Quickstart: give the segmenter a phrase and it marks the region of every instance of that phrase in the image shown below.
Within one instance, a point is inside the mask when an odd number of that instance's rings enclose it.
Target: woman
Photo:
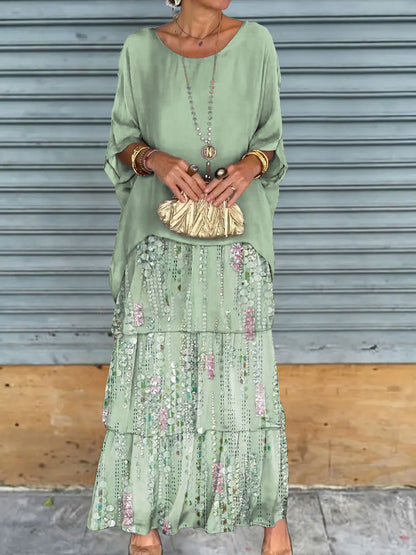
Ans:
[[[288,467],[284,409],[281,405],[272,334],[274,313],[273,280],[274,263],[273,216],[278,199],[279,183],[289,168],[284,155],[279,95],[280,69],[272,37],[267,29],[256,22],[236,20],[223,14],[231,0],[166,0],[167,5],[182,6],[171,22],[156,28],[141,28],[127,37],[120,54],[117,89],[112,114],[110,135],[104,169],[113,183],[122,208],[109,277],[115,307],[112,329],[115,340],[103,404],[103,421],[107,429],[98,466],[87,526],[93,531],[116,526],[130,533],[129,553],[161,554],[159,527],[164,534],[176,534],[181,527],[203,528],[208,534],[234,530],[236,526],[265,526],[262,554],[292,554],[286,520],[288,492]],[[180,200],[206,198],[216,206],[238,204],[244,213],[244,235],[201,239],[174,232],[161,222],[156,211],[159,203],[173,196]],[[221,167],[227,170],[224,178],[212,175]]]

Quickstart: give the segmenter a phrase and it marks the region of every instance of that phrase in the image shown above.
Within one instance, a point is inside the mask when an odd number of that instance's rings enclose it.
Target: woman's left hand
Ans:
[[[229,207],[233,205],[241,195],[249,186],[254,179],[252,162],[247,159],[252,158],[252,156],[226,166],[228,174],[225,178],[213,178],[211,182],[207,184],[204,191],[209,194],[205,198],[216,206],[221,205],[223,201],[228,199],[226,206]],[[234,186],[235,190],[230,189],[230,186]]]

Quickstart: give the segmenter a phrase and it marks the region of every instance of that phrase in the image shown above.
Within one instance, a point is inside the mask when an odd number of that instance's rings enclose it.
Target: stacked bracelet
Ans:
[[[140,146],[135,148],[131,156],[131,165],[134,171],[138,175],[148,175],[154,172],[147,167],[146,162],[151,153],[158,150],[145,145]]]
[[[142,145],[140,146],[135,148],[131,156],[131,165],[134,171],[137,175],[147,175],[150,173],[149,171],[144,169],[142,166],[137,164],[137,162],[141,160],[139,158],[143,152],[143,151],[147,150],[148,146]]]
[[[262,170],[252,179],[257,179],[261,177],[267,170],[269,167],[269,159],[263,151],[257,149],[253,149],[243,155],[241,159],[243,159],[250,154],[252,154],[256,156],[260,161],[262,165]]]
[[[152,153],[158,151],[158,149],[154,148],[149,148],[145,153],[143,157],[142,164],[145,170],[147,170],[151,172],[152,173],[154,173],[152,169],[151,171],[147,164],[149,158]]]

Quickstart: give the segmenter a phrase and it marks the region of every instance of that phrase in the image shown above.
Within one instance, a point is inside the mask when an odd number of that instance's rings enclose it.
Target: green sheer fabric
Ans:
[[[253,148],[275,151],[267,173],[253,182],[237,201],[245,216],[245,235],[220,239],[189,238],[170,231],[157,217],[157,205],[173,194],[155,175],[138,176],[115,155],[133,142],[143,140],[151,146],[197,164],[203,177],[206,165],[201,153],[202,143],[195,131],[188,99],[181,57],[163,43],[153,28],[141,28],[127,37],[120,55],[118,79],[104,169],[114,185],[121,211],[109,278],[115,304],[112,327],[114,342],[101,416],[106,429],[96,475],[87,525],[92,531],[116,526],[127,532],[146,534],[154,527],[166,534],[174,534],[184,527],[204,528],[209,534],[232,530],[237,526],[272,526],[287,514],[288,488],[288,461],[284,411],[281,403],[272,332],[275,309],[273,293],[274,252],[273,237],[273,216],[279,197],[279,183],[289,168],[284,155],[279,93],[281,78],[277,55],[270,32],[257,22],[245,21],[233,38],[218,54],[213,108],[212,143],[218,151],[210,166],[212,176],[217,168],[240,160],[243,154]],[[184,58],[200,125],[204,135],[214,55],[203,58]]]
[[[152,234],[191,244],[231,244],[236,238],[202,239],[185,237],[170,230],[161,222],[157,214],[157,207],[160,202],[173,196],[171,190],[154,175],[138,177],[129,166],[120,161],[116,154],[133,142],[144,140],[147,144],[198,165],[202,177],[205,171],[205,161],[200,153],[204,144],[196,133],[189,104],[181,56],[170,49],[161,41],[154,28],[142,28],[127,36],[119,57],[118,82],[112,112],[110,133],[104,168],[114,186],[121,208],[119,224],[110,268],[109,281],[114,301],[119,291],[128,254],[139,241]],[[279,184],[288,168],[284,152],[280,103],[280,89],[281,77],[279,63],[272,37],[267,28],[253,21],[244,21],[234,37],[217,55],[212,127],[212,144],[217,148],[217,155],[211,162],[211,176],[220,167],[239,161],[244,153],[253,148],[275,151],[268,170],[260,179],[254,180],[237,201],[245,216],[245,232],[240,239],[253,245],[266,259],[274,272],[273,215],[278,202]],[[202,58],[185,58],[186,69],[191,86],[198,119],[204,135],[207,123],[209,88],[212,75],[214,55]]]
[[[147,534],[151,528],[160,528],[164,534],[176,534],[182,527],[204,528],[209,534],[230,531],[236,526],[272,526],[287,514],[288,490],[288,460],[284,411],[281,404],[272,333],[275,306],[272,277],[268,263],[249,243],[237,242],[227,245],[206,246],[185,244],[150,234],[130,252],[114,312],[112,330],[115,340],[103,404],[102,419],[107,429],[100,456],[87,525],[92,531],[117,526],[128,532]]]

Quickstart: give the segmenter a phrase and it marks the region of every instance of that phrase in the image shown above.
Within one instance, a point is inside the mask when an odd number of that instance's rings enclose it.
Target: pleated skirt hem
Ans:
[[[87,524],[90,531],[116,527],[128,533],[148,534],[151,529],[156,528],[166,535],[174,535],[183,527],[203,529],[210,534],[233,531],[238,526],[256,526],[270,527],[287,515],[288,483],[287,449],[285,431],[280,428],[264,428],[256,430],[245,430],[237,432],[209,430],[201,434],[178,434],[159,437],[140,437],[136,434],[115,432],[107,429],[100,457]]]

